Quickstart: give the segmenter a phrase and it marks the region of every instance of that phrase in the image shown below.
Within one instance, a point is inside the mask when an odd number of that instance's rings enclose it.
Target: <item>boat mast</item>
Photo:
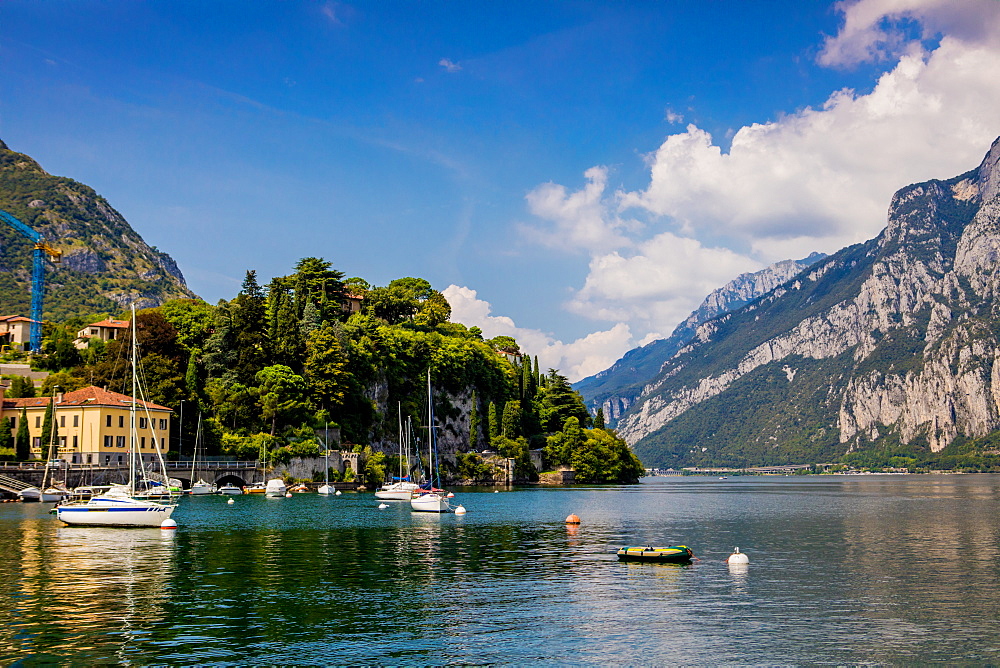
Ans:
[[[132,401],[130,402],[129,467],[129,487],[130,493],[134,494],[135,490],[135,467],[136,419],[137,374],[136,365],[137,344],[136,321],[135,305],[133,301],[131,308],[131,360],[132,382]]]
[[[52,458],[56,429],[56,391],[59,386],[54,386],[51,400],[50,423],[50,429],[48,454],[43,475],[41,490],[43,493],[48,485],[50,465]]]

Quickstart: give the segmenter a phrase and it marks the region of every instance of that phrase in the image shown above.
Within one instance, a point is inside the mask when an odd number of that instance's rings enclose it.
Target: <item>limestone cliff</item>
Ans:
[[[665,364],[617,426],[648,465],[703,462],[772,463],[836,457],[848,451],[893,442],[938,452],[959,436],[978,438],[1000,427],[1000,366],[997,362],[1000,327],[1000,280],[997,271],[1000,243],[1000,140],[996,141],[978,169],[946,181],[932,181],[903,188],[892,197],[886,229],[876,239],[838,252],[749,305],[700,325],[690,343]]]
[[[615,426],[620,418],[639,397],[644,386],[652,380],[665,362],[672,357],[695,336],[698,325],[729,311],[743,306],[792,278],[814,263],[827,256],[814,252],[807,259],[782,261],[756,272],[742,274],[722,287],[709,294],[698,308],[676,326],[668,338],[655,341],[630,351],[608,369],[574,384],[574,389],[580,392],[591,413],[602,407],[608,426]]]

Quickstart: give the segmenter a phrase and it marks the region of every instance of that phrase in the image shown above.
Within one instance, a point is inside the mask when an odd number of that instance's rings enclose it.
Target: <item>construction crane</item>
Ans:
[[[40,354],[42,345],[42,329],[44,282],[44,262],[46,254],[54,264],[61,261],[62,251],[49,245],[39,233],[6,211],[0,210],[0,219],[8,223],[24,236],[34,243],[32,282],[31,292],[32,294],[30,336],[30,347],[32,352]]]

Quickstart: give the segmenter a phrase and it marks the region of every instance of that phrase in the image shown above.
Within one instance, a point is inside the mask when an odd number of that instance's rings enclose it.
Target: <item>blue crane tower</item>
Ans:
[[[52,258],[53,263],[58,263],[61,259],[62,251],[50,246],[39,233],[6,211],[0,210],[0,218],[34,243],[32,282],[31,290],[32,294],[30,335],[30,346],[33,353],[41,353],[44,285],[44,260],[46,254]]]

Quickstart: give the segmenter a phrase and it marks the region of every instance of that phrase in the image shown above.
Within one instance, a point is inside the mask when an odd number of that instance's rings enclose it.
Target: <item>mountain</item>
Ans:
[[[709,294],[702,303],[687,319],[676,326],[668,338],[655,341],[630,351],[608,369],[575,383],[573,388],[580,392],[591,413],[602,407],[608,425],[612,427],[638,398],[646,384],[652,380],[665,362],[672,357],[693,338],[699,325],[722,314],[745,305],[795,276],[826,255],[814,252],[807,258],[799,261],[785,260],[753,273],[745,273]]]
[[[122,216],[92,189],[71,179],[49,175],[29,156],[12,151],[0,140],[0,207],[43,235],[50,244],[64,252],[61,264],[46,267],[44,318],[58,320],[100,313],[119,313],[134,300],[139,308],[156,306],[171,298],[194,298],[176,264],[170,256],[146,244]],[[30,315],[32,244],[7,224],[0,222],[0,312]]]
[[[660,370],[618,424],[618,430],[647,466],[779,464],[833,461],[851,452],[937,453],[989,435],[1000,426],[1000,340],[1000,138],[977,169],[948,180],[934,180],[904,187],[892,197],[887,226],[877,238],[839,251],[752,303],[698,326],[694,339]]]

